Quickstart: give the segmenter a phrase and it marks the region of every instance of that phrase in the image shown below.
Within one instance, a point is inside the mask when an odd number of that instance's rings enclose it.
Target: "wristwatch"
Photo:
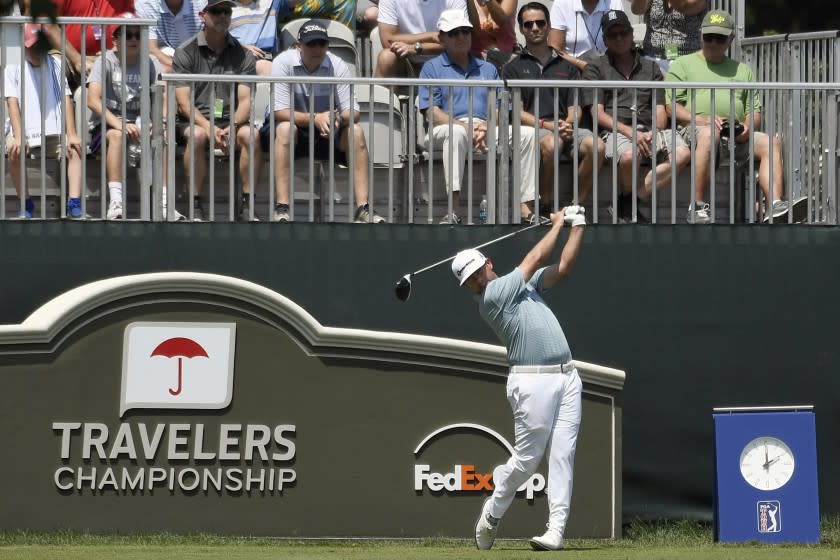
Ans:
[[[420,55],[421,54],[423,49],[422,44],[420,41],[416,41],[413,46],[416,54],[416,55]]]

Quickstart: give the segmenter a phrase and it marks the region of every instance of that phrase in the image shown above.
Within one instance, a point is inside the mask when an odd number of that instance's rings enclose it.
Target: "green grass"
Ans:
[[[197,559],[242,560],[281,559],[286,560],[345,559],[384,560],[473,559],[477,558],[512,559],[545,558],[546,554],[531,551],[526,541],[501,539],[490,552],[475,551],[472,541],[438,538],[403,540],[296,540],[253,538],[229,538],[206,534],[190,535],[157,534],[149,535],[100,535],[71,532],[38,533],[14,532],[0,534],[0,559],[154,560]],[[707,524],[687,521],[633,523],[625,528],[625,538],[617,540],[571,539],[560,558],[632,560],[724,560],[818,559],[835,560],[840,557],[840,516],[822,519],[822,544],[812,546],[792,545],[764,545],[753,543],[738,545],[712,543],[712,528]]]

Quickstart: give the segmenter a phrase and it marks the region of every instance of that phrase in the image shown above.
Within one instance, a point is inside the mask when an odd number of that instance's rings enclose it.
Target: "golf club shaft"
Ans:
[[[476,249],[480,249],[491,245],[513,236],[517,235],[523,232],[545,225],[541,223],[536,223],[514,231],[497,238],[493,239],[473,248]],[[454,259],[456,254],[445,259],[414,272],[410,276],[416,275],[434,268],[440,265],[448,262]],[[550,222],[545,223],[550,225]]]

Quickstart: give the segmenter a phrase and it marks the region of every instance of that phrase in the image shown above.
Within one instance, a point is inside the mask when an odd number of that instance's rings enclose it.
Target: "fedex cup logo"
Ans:
[[[230,404],[232,397],[236,325],[232,323],[195,323],[133,322],[126,327],[124,335],[120,418],[131,408],[159,408],[222,409]]]

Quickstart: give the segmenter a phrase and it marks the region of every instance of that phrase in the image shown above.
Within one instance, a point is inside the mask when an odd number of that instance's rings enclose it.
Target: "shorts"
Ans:
[[[587,138],[593,136],[593,132],[591,130],[584,128],[578,128],[576,134],[574,133],[573,142],[563,142],[563,146],[561,153],[566,155],[572,158],[573,152],[573,148],[576,144],[579,147],[582,141]],[[542,140],[544,137],[553,135],[553,131],[544,128],[537,131],[538,136],[538,140]]]
[[[298,128],[295,139],[294,150],[294,159],[309,159],[309,130],[307,126],[305,129]],[[322,137],[320,134],[315,137],[314,146],[314,160],[328,160],[330,153],[330,141],[329,137]],[[334,155],[334,162],[344,165],[347,163],[346,154],[340,148],[340,139],[344,131],[347,127],[343,126],[336,130],[333,141],[332,152]],[[263,152],[268,152],[271,144],[270,126],[270,122],[266,122],[262,126],[259,131],[260,144]]]
[[[610,132],[605,135],[605,157],[612,160],[614,153],[619,157],[625,152],[633,150],[633,143],[631,139],[620,133],[614,133]],[[686,146],[685,142],[678,132],[676,136],[670,128],[665,130],[658,130],[654,151],[658,154],[669,154],[675,140],[677,148]],[[657,161],[663,157],[662,155],[657,155]],[[614,144],[617,150],[614,152]]]
[[[42,149],[45,153],[47,159],[63,159],[63,155],[61,147],[61,135],[48,135],[43,140],[40,146],[30,146],[30,158],[39,158]],[[6,151],[8,154],[8,144],[14,140],[14,136],[10,133],[6,137]]]
[[[184,133],[190,126],[189,121],[183,121],[179,119],[176,121],[175,134],[176,145],[181,146],[186,146],[186,137]],[[216,127],[224,128],[228,126],[229,122],[228,120],[216,119],[214,123]]]
[[[739,143],[735,142],[735,155],[736,161],[745,161],[751,158],[750,146],[749,142]],[[696,130],[691,128],[691,126],[685,126],[679,131],[685,141],[689,146],[693,143],[696,136]],[[721,138],[720,150],[724,151],[728,154],[730,142],[728,138]],[[760,138],[768,136],[764,133],[755,131],[754,133],[754,142]],[[708,125],[694,127],[700,129],[708,128]]]

